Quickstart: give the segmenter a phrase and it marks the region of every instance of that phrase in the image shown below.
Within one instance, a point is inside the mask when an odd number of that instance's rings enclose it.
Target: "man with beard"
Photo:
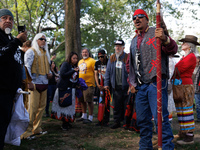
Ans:
[[[109,88],[110,82],[112,87],[112,89],[111,87],[113,93],[114,113],[114,123],[111,127],[111,129],[115,129],[120,127],[121,125],[121,123],[120,122],[124,120],[125,109],[128,97],[127,93],[129,85],[127,82],[128,74],[126,68],[126,61],[128,56],[129,55],[124,52],[125,46],[124,47],[125,44],[123,40],[117,40],[115,43],[115,54],[111,55],[109,60],[108,61],[105,77],[104,84],[104,88],[107,89]]]
[[[80,99],[79,97],[79,102],[81,103],[82,111],[82,117],[76,120],[77,121],[83,121],[84,124],[91,123],[92,123],[93,117],[93,111],[94,107],[93,100],[95,89],[95,81],[94,72],[95,62],[96,62],[93,58],[89,57],[89,51],[87,48],[83,48],[82,51],[82,58],[84,58],[80,60],[78,64],[79,70],[79,78],[80,78],[84,79],[86,84],[87,84],[88,88],[88,89],[83,91],[83,95]],[[88,103],[89,116],[87,120],[87,115],[86,108],[87,110],[87,105]]]
[[[168,103],[167,83],[169,74],[168,56],[177,52],[178,47],[174,40],[170,37],[166,35],[163,28],[148,27],[149,20],[148,16],[145,11],[141,9],[137,9],[133,15],[133,21],[136,28],[136,36],[132,40],[130,48],[129,74],[129,80],[131,84],[131,88],[135,93],[135,87],[137,90],[136,99],[135,97],[136,104],[137,124],[140,129],[140,141],[139,143],[140,149],[153,149],[152,142],[152,124],[151,120],[153,114],[156,126],[157,124],[157,84],[156,77],[157,79],[156,68],[157,63],[156,46],[156,38],[159,38],[162,42],[161,58],[162,78],[162,149],[167,150],[174,150],[174,145],[172,142],[173,138],[173,134],[170,126],[168,118],[169,114],[167,109]]]
[[[1,117],[0,126],[0,150],[2,150],[4,146],[4,140],[8,125],[10,121],[14,98],[16,93],[17,89],[21,87],[22,79],[22,71],[21,66],[22,68],[21,52],[18,46],[22,46],[23,42],[25,42],[27,38],[27,33],[26,31],[21,33],[15,38],[12,37],[11,33],[10,33],[13,27],[14,22],[13,20],[14,18],[12,12],[7,9],[0,9],[0,67],[1,71],[0,78],[0,119]]]

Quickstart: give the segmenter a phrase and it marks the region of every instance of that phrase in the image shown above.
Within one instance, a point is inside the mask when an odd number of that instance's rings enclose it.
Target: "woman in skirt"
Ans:
[[[77,66],[78,60],[78,54],[74,52],[71,52],[68,57],[68,58],[62,65],[60,71],[60,77],[57,84],[57,88],[55,93],[52,105],[52,109],[51,116],[52,118],[60,120],[63,122],[61,128],[64,130],[68,130],[71,126],[71,124],[70,123],[74,121],[75,117],[75,90],[77,86],[78,82],[78,72],[79,70]],[[70,89],[71,87],[72,103],[72,104],[68,106],[64,107],[63,106],[61,107],[59,100],[61,98],[59,95],[60,92],[63,92]]]
[[[181,145],[192,144],[194,143],[194,134],[193,134],[195,127],[193,111],[194,93],[194,88],[192,79],[192,75],[196,65],[196,55],[195,57],[196,49],[196,45],[200,45],[197,41],[197,37],[196,37],[192,35],[187,35],[182,39],[178,41],[183,42],[181,46],[181,48],[185,53],[183,57],[180,60],[175,66],[175,68],[177,68],[180,73],[180,78],[181,76],[182,83],[184,86],[183,91],[184,89],[184,97],[185,98],[180,101],[175,101],[175,104],[179,123],[180,127],[180,130],[177,137],[176,135],[175,138],[178,137],[181,139],[176,142]]]

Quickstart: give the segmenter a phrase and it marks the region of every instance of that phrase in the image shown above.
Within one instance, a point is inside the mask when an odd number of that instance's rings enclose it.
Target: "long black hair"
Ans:
[[[56,73],[58,73],[57,66],[56,68],[56,63],[53,61],[51,61],[50,66],[50,68],[53,62],[55,64],[54,71]]]
[[[67,60],[65,61],[68,62],[70,64],[72,64],[71,61],[72,56],[75,55],[76,55],[79,61],[79,59],[78,54],[75,52],[71,52],[68,56]],[[76,68],[78,64],[78,60],[77,62],[74,66],[76,66]]]

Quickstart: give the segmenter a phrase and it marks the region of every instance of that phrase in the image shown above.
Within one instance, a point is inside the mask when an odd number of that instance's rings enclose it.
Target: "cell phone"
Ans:
[[[26,30],[26,26],[25,25],[23,26],[18,26],[18,32],[19,34],[25,31]]]

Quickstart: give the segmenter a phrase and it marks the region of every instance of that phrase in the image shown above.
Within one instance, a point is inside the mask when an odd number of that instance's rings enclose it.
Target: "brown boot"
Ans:
[[[181,140],[177,141],[177,144],[182,145],[194,144],[194,135],[192,136],[188,135],[187,134],[183,140]]]
[[[184,139],[186,137],[186,133],[179,131],[180,132],[176,135],[174,135],[174,139]]]

